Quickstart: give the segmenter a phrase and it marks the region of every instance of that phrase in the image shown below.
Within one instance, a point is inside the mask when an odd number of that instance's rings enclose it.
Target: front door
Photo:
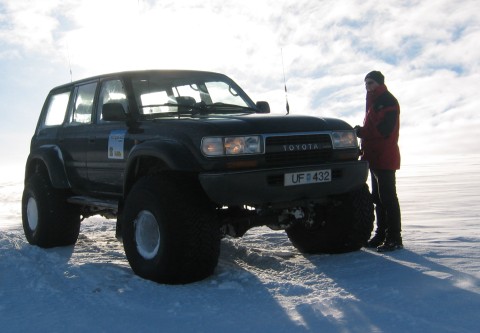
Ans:
[[[123,191],[123,184],[126,161],[129,152],[133,145],[133,138],[129,135],[127,126],[125,121],[105,121],[102,116],[102,109],[104,104],[109,103],[121,103],[127,113],[128,109],[128,104],[123,82],[119,79],[110,79],[102,82],[101,84],[95,116],[96,120],[93,131],[91,133],[87,158],[88,162],[88,175],[91,186],[91,190],[116,197],[121,196]]]

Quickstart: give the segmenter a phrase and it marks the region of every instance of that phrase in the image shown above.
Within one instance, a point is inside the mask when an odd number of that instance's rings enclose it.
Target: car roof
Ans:
[[[165,77],[180,78],[196,76],[218,76],[227,77],[223,74],[214,72],[207,71],[191,70],[178,70],[152,69],[150,70],[137,70],[117,72],[110,73],[93,76],[85,78],[68,83],[57,86],[52,89],[52,91],[67,88],[71,86],[88,82],[101,79],[112,77],[116,77],[131,78],[137,76],[141,76],[155,74],[160,74]]]

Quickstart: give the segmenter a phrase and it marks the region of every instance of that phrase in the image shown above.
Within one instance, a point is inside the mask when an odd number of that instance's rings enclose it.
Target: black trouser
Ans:
[[[399,203],[396,191],[396,185],[395,170],[375,170],[371,169],[372,196],[375,204],[375,208],[377,224],[376,234],[381,237],[385,237],[387,241],[401,241],[401,216]]]

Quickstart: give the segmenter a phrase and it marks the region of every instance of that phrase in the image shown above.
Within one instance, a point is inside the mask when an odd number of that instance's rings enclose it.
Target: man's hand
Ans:
[[[364,128],[358,125],[357,124],[354,128],[354,129],[356,133],[357,137],[361,138],[361,132],[363,129]]]

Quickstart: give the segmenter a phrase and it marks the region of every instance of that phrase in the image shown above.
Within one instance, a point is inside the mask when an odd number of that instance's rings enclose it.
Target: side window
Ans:
[[[80,124],[86,124],[91,123],[92,118],[93,104],[97,82],[94,83],[86,84],[78,87],[76,90],[76,96],[73,110],[70,121],[71,123]]]
[[[121,80],[111,80],[103,82],[101,88],[99,96],[99,100],[97,112],[97,117],[99,122],[103,121],[102,112],[103,105],[109,103],[121,103],[126,111],[128,110],[128,103],[123,85]]]
[[[70,95],[70,92],[63,92],[65,93],[55,94],[50,97],[47,111],[44,124],[46,126],[54,126],[62,124],[66,113],[69,99]]]

